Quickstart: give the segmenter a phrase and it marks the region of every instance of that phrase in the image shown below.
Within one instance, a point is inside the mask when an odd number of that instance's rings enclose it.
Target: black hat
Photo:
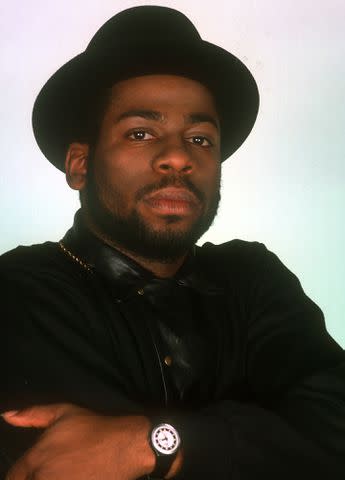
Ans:
[[[208,87],[214,96],[220,118],[221,132],[221,157],[224,161],[243,143],[253,127],[258,112],[259,98],[256,82],[246,66],[237,58],[222,48],[203,40],[190,20],[180,12],[169,8],[156,6],[142,6],[124,10],[107,21],[95,34],[85,51],[72,59],[60,68],[44,85],[35,102],[32,119],[35,138],[41,150],[51,163],[63,171],[66,151],[69,143],[82,139],[90,124],[90,107],[104,90],[120,80],[147,74],[176,74],[196,80]]]

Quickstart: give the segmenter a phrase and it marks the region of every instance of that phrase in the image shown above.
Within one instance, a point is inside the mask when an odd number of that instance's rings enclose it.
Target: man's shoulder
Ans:
[[[283,263],[277,255],[267,248],[264,244],[257,241],[248,241],[235,239],[218,245],[209,242],[197,248],[197,256],[202,269],[206,271],[219,273],[221,278],[225,278],[229,280],[234,279],[238,282],[242,280],[246,284],[250,283],[259,285],[274,285],[283,284],[292,288],[300,288],[300,284],[298,279],[294,273]]]
[[[23,246],[21,245],[0,255],[0,271],[21,270],[36,268],[42,268],[56,265],[59,259],[61,259],[61,255],[59,254],[58,243],[56,242],[47,241],[43,243],[27,246]]]
[[[211,242],[207,242],[203,244],[200,248],[204,250],[207,249],[211,249],[213,252],[218,251],[224,251],[228,252],[239,251],[251,251],[254,249],[265,247],[263,243],[256,241],[248,241],[241,239],[232,239],[228,241],[220,244],[215,244]]]
[[[80,291],[84,292],[84,286],[89,285],[88,281],[88,277],[80,266],[66,255],[59,246],[59,243],[49,241],[44,243],[30,246],[20,246],[7,252],[0,256],[0,296],[4,301],[7,295],[10,299],[15,295],[26,296],[32,302],[34,297],[37,301],[41,298],[46,298],[51,296],[54,300],[60,296],[76,296]]]
[[[210,242],[207,242],[200,247],[197,247],[197,253],[199,257],[204,258],[210,261],[217,261],[235,264],[241,264],[254,261],[266,254],[268,251],[264,244],[256,241],[247,241],[239,239],[234,239],[221,244],[214,244]]]
[[[215,244],[208,242],[201,247],[197,247],[196,252],[199,267],[204,272],[213,276],[216,275],[220,278],[229,280],[234,278],[238,282],[241,278],[248,283],[248,279],[256,277],[259,271],[265,270],[267,264],[271,262],[270,255],[272,254],[267,249],[264,244],[254,241],[247,241],[238,239],[234,239],[221,244]]]
[[[61,281],[68,281],[78,274],[78,270],[62,251],[59,246],[58,242],[47,241],[43,243],[29,246],[19,246],[5,253],[0,256],[0,275],[1,283],[10,282],[16,284],[21,284],[40,285],[46,281],[55,283]]]

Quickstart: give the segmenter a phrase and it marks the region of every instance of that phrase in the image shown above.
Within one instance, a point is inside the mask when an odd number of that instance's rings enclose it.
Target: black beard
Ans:
[[[91,168],[88,173],[87,185],[82,195],[82,207],[88,223],[95,232],[108,243],[114,246],[137,255],[148,260],[169,263],[173,262],[185,254],[210,227],[216,215],[220,199],[220,178],[215,188],[215,192],[207,210],[193,223],[187,231],[179,231],[168,228],[179,220],[179,216],[171,215],[166,217],[167,225],[165,231],[155,231],[140,216],[134,209],[126,218],[115,211],[111,211],[103,205],[100,193],[101,189],[96,182]],[[166,176],[159,182],[143,187],[136,195],[136,201],[145,195],[159,189],[170,186],[184,187],[194,193],[203,206],[205,203],[204,196],[188,178],[178,178],[174,176]],[[111,191],[114,205],[121,203],[116,191]]]

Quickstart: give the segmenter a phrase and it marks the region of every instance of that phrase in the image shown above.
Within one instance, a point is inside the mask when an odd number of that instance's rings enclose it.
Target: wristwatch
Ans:
[[[156,465],[154,470],[148,477],[151,479],[163,479],[170,469],[173,462],[177,455],[181,442],[180,437],[175,427],[167,423],[160,423],[152,428],[149,437],[150,444],[156,456]]]

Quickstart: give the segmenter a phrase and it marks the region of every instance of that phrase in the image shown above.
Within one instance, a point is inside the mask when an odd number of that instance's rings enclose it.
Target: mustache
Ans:
[[[161,179],[157,182],[147,185],[146,185],[138,190],[135,196],[135,200],[137,201],[141,200],[144,196],[152,193],[163,188],[170,187],[183,188],[193,193],[200,202],[204,204],[205,198],[204,193],[199,190],[193,183],[189,178],[184,178],[173,176],[166,176]]]

